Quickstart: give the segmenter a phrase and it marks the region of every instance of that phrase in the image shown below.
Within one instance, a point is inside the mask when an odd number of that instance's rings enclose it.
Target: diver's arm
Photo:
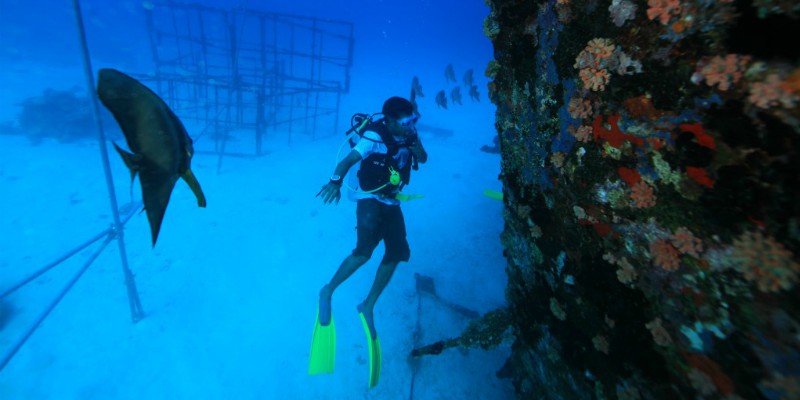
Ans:
[[[343,159],[338,163],[333,174],[342,177],[346,175],[350,168],[362,159],[361,154],[355,150],[351,150],[351,152]]]
[[[408,148],[412,153],[418,162],[424,164],[427,160],[428,156],[419,138],[414,142],[415,143]]]
[[[330,182],[323,186],[319,193],[318,192],[317,197],[322,197],[324,204],[333,203],[339,204],[338,203],[341,197],[340,189],[345,175],[346,175],[350,168],[362,159],[361,154],[354,150],[353,149],[346,157],[337,164],[333,173],[334,177],[339,176],[338,181],[334,181],[332,177]]]

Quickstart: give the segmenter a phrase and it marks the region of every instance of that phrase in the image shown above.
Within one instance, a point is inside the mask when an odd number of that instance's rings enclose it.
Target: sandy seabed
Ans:
[[[252,158],[224,157],[199,151],[192,166],[207,196],[208,208],[199,209],[189,188],[181,181],[175,187],[156,248],[151,248],[149,227],[144,213],[135,215],[124,229],[127,254],[146,316],[135,325],[131,320],[117,242],[112,242],[0,373],[0,398],[7,399],[252,399],[286,398],[299,399],[501,399],[514,397],[511,382],[495,377],[510,353],[510,339],[495,350],[451,349],[439,356],[422,358],[414,374],[409,358],[419,318],[423,344],[459,335],[469,321],[426,295],[419,304],[414,273],[433,277],[439,296],[483,313],[503,306],[506,277],[499,236],[502,229],[502,203],[480,194],[485,189],[498,190],[499,156],[477,151],[482,142],[491,143],[491,135],[458,136],[471,128],[467,119],[451,138],[422,135],[430,156],[405,191],[426,196],[403,205],[412,253],[410,262],[402,264],[376,306],[376,323],[383,347],[383,370],[379,386],[369,391],[366,340],[355,306],[366,296],[382,253],[382,245],[365,266],[339,288],[332,302],[338,337],[336,369],[333,375],[308,376],[307,367],[318,292],[355,244],[355,204],[345,199],[337,206],[324,205],[314,196],[332,171],[342,136],[311,141],[299,136],[288,147],[285,134],[272,133],[265,144],[270,154]],[[33,145],[23,136],[0,135],[0,236],[0,291],[109,227],[111,220],[108,193],[97,142],[61,143],[46,141]],[[10,316],[0,331],[0,353],[5,354],[88,258],[97,243],[4,299]],[[120,207],[140,197],[138,180],[131,193],[129,176],[118,156],[112,153],[109,160]],[[212,143],[199,141],[197,149],[213,149]],[[246,138],[239,138],[238,146],[248,147]]]

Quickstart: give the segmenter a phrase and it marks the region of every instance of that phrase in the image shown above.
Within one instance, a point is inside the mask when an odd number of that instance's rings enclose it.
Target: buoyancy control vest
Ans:
[[[357,176],[361,190],[382,195],[390,195],[398,193],[404,186],[410,184],[410,173],[412,166],[418,169],[417,164],[412,152],[408,149],[416,140],[416,134],[408,140],[398,142],[388,131],[383,119],[375,121],[369,121],[356,130],[362,140],[376,140],[363,136],[365,132],[370,131],[375,132],[380,138],[380,142],[387,147],[387,153],[373,153],[362,159]],[[398,167],[401,160],[400,151],[406,151],[408,157],[403,167]],[[355,145],[351,140],[351,148]]]

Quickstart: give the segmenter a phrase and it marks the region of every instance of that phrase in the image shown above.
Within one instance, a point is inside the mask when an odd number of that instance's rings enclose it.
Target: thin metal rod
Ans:
[[[96,235],[84,243],[69,251],[55,260],[40,269],[3,292],[0,296],[0,298],[3,298],[29,283],[48,271],[89,246],[105,236],[114,232],[113,227],[110,227]],[[142,206],[142,202],[129,203],[128,210],[126,216],[122,219],[122,223],[124,226]]]
[[[133,275],[129,268],[124,240],[123,227],[120,219],[108,154],[106,139],[100,117],[100,112],[91,63],[80,5],[80,0],[73,0],[73,7],[76,19],[77,30],[79,37],[88,91],[92,102],[92,110],[98,134],[99,145],[113,219],[113,229],[118,242],[123,272],[129,297],[132,319],[134,323],[143,318],[143,314]]]
[[[105,236],[106,239],[101,246],[90,258],[81,270],[65,288],[57,299],[41,315],[12,349],[1,359],[0,372],[47,316],[74,284],[114,237],[115,233],[113,227],[105,230],[90,240],[38,271],[32,276],[8,290],[0,297],[1,298],[28,283],[48,270],[54,267]],[[141,202],[131,203],[126,216],[122,220],[123,225],[127,223],[132,217],[142,206]]]
[[[0,360],[0,372],[4,368],[17,352],[24,344],[69,291],[110,242],[114,237],[113,232],[109,232],[102,244],[90,257],[82,267],[59,293],[51,303],[40,315],[34,323],[25,333],[8,351]]]
[[[8,289],[0,295],[0,299],[8,295],[32,281],[59,264],[76,254],[105,236],[109,235],[113,230],[113,228],[108,228],[82,244],[66,253],[37,271],[33,273]]]

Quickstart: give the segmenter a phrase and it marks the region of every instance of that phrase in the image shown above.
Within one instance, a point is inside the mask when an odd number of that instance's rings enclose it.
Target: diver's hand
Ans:
[[[409,149],[416,159],[421,163],[425,163],[427,160],[427,154],[425,150],[422,145],[420,140],[416,140],[409,148]]]
[[[341,198],[340,187],[341,189],[341,184],[337,184],[332,182],[330,182],[325,185],[322,188],[317,194],[316,197],[322,197],[323,203],[326,204],[332,203],[337,204]]]

